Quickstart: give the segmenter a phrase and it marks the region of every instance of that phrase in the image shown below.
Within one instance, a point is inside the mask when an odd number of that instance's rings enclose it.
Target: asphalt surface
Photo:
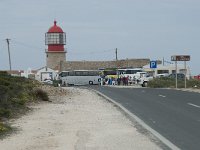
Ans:
[[[200,93],[188,92],[166,89],[162,89],[140,88],[117,88],[101,86],[92,86],[92,88],[102,93],[115,101],[120,104],[142,120],[150,127],[155,130],[167,139],[172,143],[181,149],[186,150],[200,150]]]

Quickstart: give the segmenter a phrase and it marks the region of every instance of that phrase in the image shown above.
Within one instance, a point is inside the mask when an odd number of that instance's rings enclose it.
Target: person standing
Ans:
[[[125,78],[125,85],[128,86],[128,82],[129,78],[128,76],[126,77]]]
[[[118,79],[117,77],[117,85],[120,85],[121,80],[120,76]]]

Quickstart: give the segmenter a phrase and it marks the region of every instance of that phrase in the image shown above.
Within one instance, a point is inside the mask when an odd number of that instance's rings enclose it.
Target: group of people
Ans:
[[[126,76],[121,76],[123,77],[113,78],[114,77],[104,78],[102,80],[102,85],[122,85],[126,86],[130,84],[131,83],[133,82],[130,82],[130,80],[129,76],[125,77]]]
[[[128,77],[123,77],[117,78],[117,84],[120,85],[122,84],[123,85],[127,86],[129,82],[129,77],[127,76]]]

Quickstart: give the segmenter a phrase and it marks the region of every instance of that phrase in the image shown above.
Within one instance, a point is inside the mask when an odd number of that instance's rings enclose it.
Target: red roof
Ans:
[[[50,30],[49,28],[48,33],[63,33],[63,31],[60,27],[55,24],[58,22],[54,21],[54,26],[50,27]]]

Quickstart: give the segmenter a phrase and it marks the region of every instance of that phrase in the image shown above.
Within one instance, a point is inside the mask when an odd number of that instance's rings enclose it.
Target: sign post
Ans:
[[[150,68],[157,68],[157,61],[150,61]]]
[[[184,65],[185,73],[185,89],[187,87],[186,80],[187,71],[186,66],[186,61],[184,61]]]
[[[175,61],[175,65],[176,75],[176,86],[175,86],[177,89],[177,61]]]
[[[153,69],[154,73],[155,76],[155,68],[157,68],[157,61],[150,61],[150,68]]]
[[[187,72],[186,65],[186,61],[190,61],[190,55],[175,55],[171,56],[171,61],[175,61],[176,75],[176,89],[177,87],[177,61],[184,61],[184,68],[185,72],[184,70],[185,76],[185,89],[187,87],[186,84],[186,78]]]

